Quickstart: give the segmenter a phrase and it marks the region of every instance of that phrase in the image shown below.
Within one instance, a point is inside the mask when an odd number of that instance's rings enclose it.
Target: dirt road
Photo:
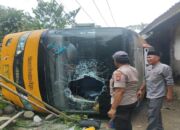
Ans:
[[[162,110],[163,121],[164,125],[164,129],[167,130],[180,130],[180,100],[176,100],[171,103],[164,103]],[[133,130],[146,130],[147,122],[147,102],[145,102],[141,105],[141,109],[134,113],[133,124]],[[109,130],[106,128],[106,124],[104,124],[106,123],[102,124],[102,126],[101,130]]]

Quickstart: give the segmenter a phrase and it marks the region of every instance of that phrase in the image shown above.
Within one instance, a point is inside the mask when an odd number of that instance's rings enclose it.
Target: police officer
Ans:
[[[137,70],[133,67],[129,65],[129,58],[127,53],[123,51],[119,51],[115,53],[114,54],[112,57],[113,57],[114,63],[117,68],[118,69],[113,72],[112,79],[111,78],[110,83],[111,103],[111,107],[108,113],[109,117],[114,120],[115,129],[118,130],[132,130],[131,119],[132,112],[136,105],[137,101],[137,95],[136,97],[138,78],[138,74]]]
[[[146,72],[145,81],[140,88],[137,94],[137,95],[140,99],[145,92],[146,89],[147,94],[146,96],[148,100],[148,125],[147,130],[164,130],[162,123],[161,110],[164,98],[165,96],[167,100],[167,101],[171,101],[173,97],[173,89],[174,81],[173,81],[171,68],[167,65],[160,62],[160,56],[159,52],[155,51],[149,51],[147,56],[147,60],[150,65],[150,66],[147,67]]]

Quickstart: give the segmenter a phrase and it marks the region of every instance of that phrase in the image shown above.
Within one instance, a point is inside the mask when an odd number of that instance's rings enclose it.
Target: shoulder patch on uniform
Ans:
[[[123,74],[119,71],[115,71],[114,75],[115,81],[120,81],[121,80],[121,76]]]

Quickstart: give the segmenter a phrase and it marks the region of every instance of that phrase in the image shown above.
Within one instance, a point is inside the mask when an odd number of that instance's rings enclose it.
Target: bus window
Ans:
[[[26,33],[20,37],[19,41],[18,42],[15,54],[14,63],[14,67],[13,65],[14,71],[13,73],[14,77],[14,81],[20,85],[20,86],[24,87],[23,74],[23,61],[24,49],[26,41],[30,33],[31,32],[28,32]]]
[[[5,45],[5,46],[9,46],[12,42],[11,43],[12,39],[11,37],[10,39],[8,39]]]

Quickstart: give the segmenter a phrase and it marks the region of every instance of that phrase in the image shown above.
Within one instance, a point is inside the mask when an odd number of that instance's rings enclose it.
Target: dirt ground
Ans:
[[[179,110],[180,106],[180,100],[176,100],[171,103],[166,103],[165,101],[164,105],[162,109],[162,113],[164,128],[166,130],[180,130],[180,108]],[[133,122],[133,127],[134,129],[132,130],[145,130],[147,125],[147,104],[145,103],[142,109],[139,113],[135,115]]]
[[[171,103],[164,103],[164,105],[162,109],[163,121],[165,129],[166,130],[180,130],[180,100],[176,100]],[[134,112],[133,119],[133,130],[145,130],[147,125],[147,103],[145,100],[141,105],[139,109]],[[21,127],[13,126],[9,126],[11,127],[6,128],[6,130],[72,130],[66,125],[62,123],[54,123],[50,121],[48,122],[43,122],[43,124],[37,127],[23,127],[23,123],[22,122]],[[101,127],[100,130],[111,130],[107,128],[107,125],[108,119],[102,119]]]
[[[175,96],[176,100],[175,100],[171,103],[164,102],[164,104],[162,110],[163,122],[165,130],[180,130],[180,87],[178,87],[177,91],[175,88],[175,92],[178,92],[178,94],[175,93]],[[22,120],[22,122],[19,122],[19,126],[11,125],[7,128],[4,130],[74,130],[69,128],[69,125],[58,122],[48,121],[43,121],[41,125],[37,127],[36,125],[32,124],[32,121],[26,122]],[[133,130],[146,130],[147,124],[147,101],[143,101],[139,107],[134,113],[133,118]],[[108,119],[101,119],[102,121],[100,130],[111,130],[107,128]],[[79,130],[80,129],[75,129],[75,130]],[[31,124],[31,125],[27,125],[27,124]]]
[[[164,129],[167,130],[180,130],[180,100],[176,100],[171,103],[164,103],[164,105],[162,109],[162,113],[163,119]],[[133,130],[146,130],[147,124],[147,102],[145,102],[141,105],[140,110],[134,112],[133,120],[132,124],[133,122]],[[106,124],[105,123],[100,127],[102,127],[101,130],[109,130],[105,128]]]

